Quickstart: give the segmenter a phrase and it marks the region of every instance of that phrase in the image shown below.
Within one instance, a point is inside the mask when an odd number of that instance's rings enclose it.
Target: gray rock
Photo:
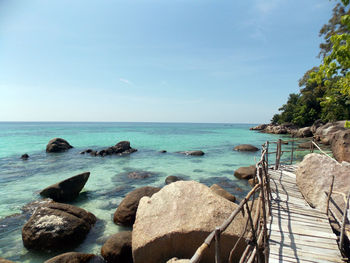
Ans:
[[[26,153],[22,155],[21,158],[23,160],[27,160],[29,157],[30,156]]]
[[[92,214],[81,208],[66,204],[52,202],[39,207],[24,226],[22,230],[22,238],[24,246],[29,249],[55,251],[74,247],[83,241],[93,225],[96,223],[96,217]]]
[[[113,235],[109,238],[108,239],[102,247],[101,250],[101,254],[106,261],[109,262],[115,262],[132,263],[133,261],[132,257],[131,240],[131,231],[124,231]]]
[[[254,165],[252,165],[248,167],[241,167],[234,171],[234,176],[238,178],[239,179],[250,179],[254,177],[256,173],[256,166]]]
[[[235,146],[233,150],[238,151],[244,151],[255,152],[259,150],[258,148],[252,145],[248,144],[240,144],[242,145]]]
[[[234,202],[236,201],[236,197],[218,185],[217,184],[213,184],[210,188],[210,190],[214,192],[216,194],[232,202]]]
[[[203,151],[197,150],[199,151],[187,151],[179,152],[179,153],[192,156],[203,156],[205,153]]]
[[[332,140],[331,146],[333,154],[337,161],[341,162],[344,161],[350,162],[350,129],[348,129],[343,131],[343,130],[336,133],[335,134]]]
[[[86,172],[69,178],[58,183],[52,185],[44,189],[40,192],[40,195],[51,198],[55,201],[71,201],[75,199],[83,188],[89,178],[90,172]]]
[[[167,184],[167,185],[174,182],[182,180],[182,178],[175,176],[168,176],[165,180],[165,184]]]
[[[46,148],[46,152],[50,153],[57,152],[63,152],[68,150],[74,147],[67,142],[67,141],[61,138],[55,138],[51,140],[50,140]]]
[[[61,254],[50,259],[44,262],[45,263],[101,263],[105,262],[102,258],[93,254],[89,254],[74,252],[69,252],[67,253]]]

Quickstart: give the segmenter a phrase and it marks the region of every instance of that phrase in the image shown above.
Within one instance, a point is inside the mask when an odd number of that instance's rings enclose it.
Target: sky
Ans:
[[[289,93],[299,92],[298,81],[306,71],[322,62],[317,57],[322,39],[318,35],[319,30],[329,19],[336,2],[327,0],[248,0],[242,1],[222,0],[64,0],[0,0],[0,121],[93,121],[152,122],[248,123],[267,123],[287,99]]]

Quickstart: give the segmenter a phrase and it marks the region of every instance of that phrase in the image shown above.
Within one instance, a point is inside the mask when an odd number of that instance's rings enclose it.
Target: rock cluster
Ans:
[[[137,151],[137,149],[132,148],[129,141],[123,141],[119,142],[114,146],[109,147],[105,149],[99,151],[95,151],[91,149],[88,149],[80,153],[83,154],[88,153],[93,156],[98,156],[117,155],[124,155],[133,153]]]

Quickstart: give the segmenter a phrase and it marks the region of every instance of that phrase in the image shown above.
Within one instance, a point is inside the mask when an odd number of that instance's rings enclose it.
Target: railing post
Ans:
[[[215,232],[215,263],[221,263],[221,255],[220,238],[220,233],[221,235],[220,227],[216,227]]]
[[[347,197],[343,213],[343,217],[342,221],[341,232],[339,245],[341,250],[343,251],[343,247],[345,231],[345,227],[346,223],[347,213],[349,202],[350,195],[350,191],[349,190]]]
[[[326,209],[326,214],[328,217],[329,213],[329,203],[331,196],[333,188],[334,180],[334,179],[335,178],[333,174],[331,184],[329,190],[327,198]]]
[[[310,152],[313,153],[314,151],[314,145],[313,141],[314,143],[314,138],[312,138],[311,143],[310,149],[311,147]]]
[[[268,169],[268,157],[269,145],[269,141],[266,141],[265,146],[266,144],[266,151],[265,158],[267,167]]]
[[[281,141],[283,140],[279,139],[278,139],[277,143],[276,156],[275,169],[276,171],[279,167],[280,160],[281,154]]]
[[[292,144],[291,155],[291,159],[290,163],[292,166],[293,161],[294,147],[294,134],[292,137]]]

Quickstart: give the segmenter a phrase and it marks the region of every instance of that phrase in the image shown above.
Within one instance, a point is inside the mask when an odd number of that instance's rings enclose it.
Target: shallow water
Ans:
[[[144,185],[163,186],[165,178],[170,175],[176,175],[188,180],[199,181],[209,186],[215,182],[241,199],[250,188],[245,180],[236,180],[232,173],[239,167],[254,164],[261,152],[245,153],[233,151],[233,147],[239,144],[248,143],[259,147],[267,140],[276,140],[281,136],[259,133],[248,129],[254,124],[185,124],[153,123],[0,123],[0,256],[16,261],[25,262],[42,262],[56,254],[29,251],[22,246],[21,229],[27,219],[25,215],[10,216],[21,212],[21,208],[29,202],[40,199],[38,192],[47,186],[85,171],[90,171],[91,175],[78,199],[71,203],[94,213],[99,220],[84,242],[74,250],[99,254],[103,241],[110,235],[124,229],[112,222],[113,213],[124,196],[133,189]],[[117,156],[95,157],[78,153],[88,148],[99,149],[114,145],[121,140],[129,140],[132,147],[138,149],[136,153],[126,156]],[[65,153],[47,154],[45,150],[47,142],[54,137],[62,137],[75,147]],[[151,171],[153,175],[145,179],[129,179],[125,173],[131,171]],[[204,150],[205,156],[186,156],[175,152],[187,150]],[[31,157],[25,161],[19,158],[25,152]],[[167,153],[160,153],[159,150],[167,150]]]

